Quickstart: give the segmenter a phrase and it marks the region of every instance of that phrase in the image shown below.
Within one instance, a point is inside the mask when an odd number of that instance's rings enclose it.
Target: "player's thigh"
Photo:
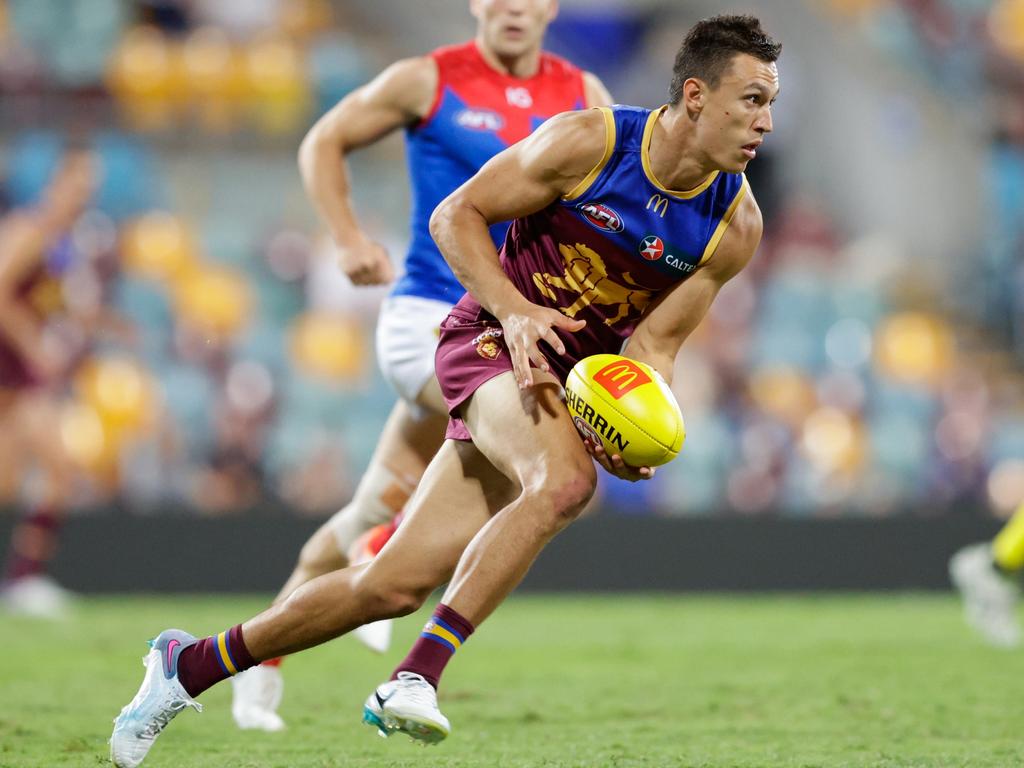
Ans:
[[[450,578],[466,546],[491,516],[518,495],[519,487],[494,467],[472,443],[448,439],[430,465],[414,495],[407,506],[403,522],[372,563],[369,570],[376,576],[382,576],[394,583],[437,586]]]
[[[503,373],[483,383],[461,408],[461,415],[476,446],[498,470],[525,488],[541,483],[556,483],[561,480],[592,488],[596,483],[596,473],[592,459],[586,451],[562,399],[562,388],[552,375],[533,370],[535,385],[521,391],[512,372]]]
[[[379,437],[370,462],[386,468],[411,488],[415,486],[431,459],[443,443],[448,416],[425,411],[417,413],[403,400],[397,400]]]
[[[415,411],[423,408],[439,414],[447,412],[443,400],[435,396],[436,389],[430,384],[434,374],[434,359],[440,332],[440,325],[452,307],[448,303],[420,297],[399,295],[388,298],[381,307],[376,334],[376,351],[379,365],[384,377],[395,390]]]

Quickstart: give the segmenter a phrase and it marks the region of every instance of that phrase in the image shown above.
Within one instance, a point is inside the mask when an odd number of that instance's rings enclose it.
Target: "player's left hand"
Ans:
[[[634,467],[625,463],[619,453],[609,456],[600,442],[596,443],[589,439],[584,439],[584,445],[588,452],[606,471],[615,476],[631,482],[650,479],[654,476],[656,467]]]

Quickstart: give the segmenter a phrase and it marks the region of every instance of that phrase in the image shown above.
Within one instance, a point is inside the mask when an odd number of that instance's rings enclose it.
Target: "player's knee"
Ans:
[[[546,524],[552,527],[555,533],[563,528],[577,518],[592,496],[596,487],[596,473],[590,465],[550,474],[535,488],[529,492],[538,496],[538,508],[546,511]]]

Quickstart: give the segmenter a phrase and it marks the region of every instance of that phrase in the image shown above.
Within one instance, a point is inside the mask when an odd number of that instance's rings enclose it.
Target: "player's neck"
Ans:
[[[540,65],[541,51],[539,47],[519,55],[503,57],[485,44],[481,38],[477,37],[475,41],[476,48],[487,64],[498,72],[504,75],[521,79],[530,78],[537,74]]]
[[[697,151],[694,132],[686,121],[686,115],[668,107],[660,114],[651,136],[648,154],[651,171],[662,185],[671,190],[678,191],[688,191],[698,186],[715,170],[703,153]]]

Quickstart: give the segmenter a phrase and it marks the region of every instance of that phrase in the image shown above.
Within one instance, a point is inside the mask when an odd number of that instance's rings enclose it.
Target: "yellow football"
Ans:
[[[664,379],[649,365],[616,354],[598,354],[580,360],[570,372],[565,385],[566,403],[575,425],[582,436],[601,442],[609,455],[619,454],[631,466],[657,466],[667,463],[677,456],[685,440],[685,426],[678,403]]]

